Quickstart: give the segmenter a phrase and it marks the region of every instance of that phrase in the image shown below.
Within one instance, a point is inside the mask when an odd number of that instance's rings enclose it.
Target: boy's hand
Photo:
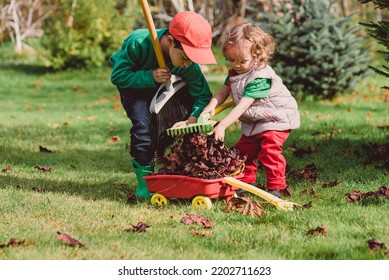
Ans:
[[[180,122],[176,122],[172,127],[173,128],[175,128],[187,125],[187,121],[178,121]]]
[[[171,77],[171,73],[170,73],[169,69],[165,68],[158,68],[153,70],[153,75],[155,82],[159,83],[163,83],[167,81]]]
[[[171,127],[174,128],[184,126],[189,124],[197,122],[197,118],[193,116],[191,116],[186,120],[177,122]]]
[[[212,118],[215,114],[215,107],[207,107],[209,106],[205,107],[203,111],[202,111],[200,115],[203,115],[208,113],[210,114],[210,118]]]

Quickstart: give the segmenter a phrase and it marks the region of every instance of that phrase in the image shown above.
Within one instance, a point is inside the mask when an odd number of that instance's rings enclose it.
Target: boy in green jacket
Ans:
[[[212,37],[211,25],[200,15],[193,12],[186,11],[175,14],[168,29],[157,29],[157,34],[168,69],[159,68],[149,31],[145,29],[136,30],[125,39],[121,49],[109,59],[112,66],[111,82],[117,87],[120,94],[122,104],[132,124],[130,131],[132,161],[138,182],[135,195],[139,198],[148,198],[150,194],[142,177],[151,174],[154,168],[153,164],[155,152],[152,140],[152,118],[149,110],[150,104],[160,85],[170,79],[172,74],[179,76],[186,82],[189,94],[193,100],[192,112],[186,120],[178,120],[173,126],[180,126],[196,122],[199,115],[211,99],[212,95],[207,82],[198,64],[217,64],[211,49]]]

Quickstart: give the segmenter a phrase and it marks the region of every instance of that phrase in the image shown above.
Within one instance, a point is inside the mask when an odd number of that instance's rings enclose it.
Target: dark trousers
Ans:
[[[150,104],[153,97],[157,90],[156,88],[136,89],[123,89],[118,87],[120,94],[122,104],[126,112],[127,116],[132,121],[132,126],[130,130],[130,138],[131,142],[130,145],[131,149],[130,154],[137,162],[143,166],[148,165],[153,161],[154,155],[154,150],[152,140],[152,115],[149,110]]]
[[[184,86],[171,97],[158,114],[152,114],[149,109],[152,99],[157,92],[157,88],[134,89],[130,88],[128,89],[118,88],[120,95],[122,104],[127,114],[127,117],[131,120],[132,124],[130,131],[131,149],[130,154],[137,162],[143,166],[151,164],[156,155],[162,156],[165,150],[175,139],[166,135],[166,129],[171,127],[175,123],[187,119],[191,113],[194,102],[193,98],[189,95],[188,87]]]

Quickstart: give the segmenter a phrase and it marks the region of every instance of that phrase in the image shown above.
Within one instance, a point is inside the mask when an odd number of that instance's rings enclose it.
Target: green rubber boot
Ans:
[[[136,193],[137,198],[142,198],[146,199],[150,198],[151,194],[148,190],[147,187],[146,182],[143,178],[143,176],[151,175],[154,171],[154,164],[143,166],[141,166],[138,162],[133,159],[132,161],[134,168],[135,173],[137,178],[138,184],[136,188]]]

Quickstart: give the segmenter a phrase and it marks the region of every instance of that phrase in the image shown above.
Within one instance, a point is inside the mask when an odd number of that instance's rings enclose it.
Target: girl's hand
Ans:
[[[225,133],[225,129],[226,129],[220,122],[214,129],[214,135],[216,140],[219,140],[224,142]]]
[[[153,73],[153,77],[156,83],[163,83],[167,81],[171,77],[171,73],[170,73],[169,69],[165,68],[156,68],[158,69],[154,69],[152,73]]]

